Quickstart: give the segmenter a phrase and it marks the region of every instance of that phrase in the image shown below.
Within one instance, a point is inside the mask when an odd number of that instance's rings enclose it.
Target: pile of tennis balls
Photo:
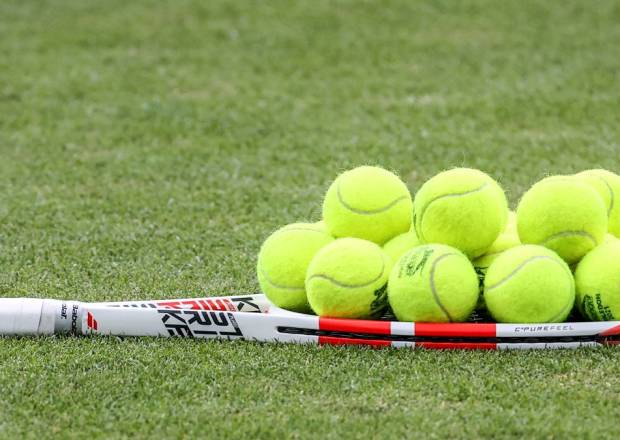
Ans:
[[[323,220],[315,223],[294,223],[278,229],[266,239],[258,254],[257,275],[262,290],[274,305],[287,310],[326,317],[364,319],[379,318],[388,312],[401,321],[424,322],[463,322],[480,313],[499,323],[541,323],[565,321],[573,312],[588,320],[620,320],[620,239],[620,180],[620,176],[605,170],[590,170],[574,175],[548,177],[533,185],[521,198],[516,213],[509,210],[505,193],[497,182],[482,171],[466,168],[455,168],[437,174],[425,183],[413,198],[407,187],[396,174],[379,167],[362,166],[340,174],[326,192],[322,206]]]

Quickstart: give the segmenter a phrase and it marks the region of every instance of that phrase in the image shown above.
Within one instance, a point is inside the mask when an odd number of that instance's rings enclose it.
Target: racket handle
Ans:
[[[42,310],[44,302],[42,299],[16,298],[2,298],[0,301],[0,335],[5,335],[9,336],[16,335],[35,335],[39,334],[39,325],[41,321]]]
[[[0,336],[20,336],[51,335],[57,333],[67,333],[71,331],[71,315],[67,313],[74,304],[78,305],[81,303],[68,303],[57,300],[26,298],[0,298]]]

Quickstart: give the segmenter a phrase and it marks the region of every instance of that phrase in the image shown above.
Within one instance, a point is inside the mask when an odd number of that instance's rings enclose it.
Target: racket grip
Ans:
[[[45,300],[41,299],[21,298],[0,298],[0,336],[21,336],[47,334],[53,333],[53,324],[51,328],[51,333],[45,329],[40,327],[42,319],[42,313]]]

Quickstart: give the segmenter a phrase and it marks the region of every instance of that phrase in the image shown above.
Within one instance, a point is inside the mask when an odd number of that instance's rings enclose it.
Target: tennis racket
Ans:
[[[620,345],[620,321],[542,324],[444,323],[413,323],[382,320],[357,320],[326,318],[286,311],[271,305],[264,295],[240,295],[236,296],[146,301],[98,303],[22,298],[0,299],[0,336],[70,335],[97,335],[143,337],[177,337],[202,339],[249,340],[254,341],[330,345],[365,345],[375,347],[421,347],[431,349],[478,349],[491,350],[573,348],[588,346]]]

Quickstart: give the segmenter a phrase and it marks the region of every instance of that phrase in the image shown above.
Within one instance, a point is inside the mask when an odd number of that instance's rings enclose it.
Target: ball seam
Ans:
[[[501,280],[493,285],[485,287],[485,293],[498,287],[504,284],[509,281],[520,271],[527,265],[532,262],[536,260],[542,259],[551,261],[558,264],[562,266],[562,262],[558,261],[554,258],[548,256],[540,255],[530,257],[517,266],[515,269]]]
[[[505,252],[511,248],[507,248],[509,249],[498,250],[500,251],[495,251],[490,253],[486,253],[482,255],[479,257],[477,258],[491,257],[495,257]]]
[[[419,223],[419,228],[416,228],[416,232],[418,229],[422,239],[426,241],[424,234],[422,230],[422,225],[424,216],[430,205],[439,200],[444,198],[459,197],[468,195],[476,193],[482,190],[490,184],[490,182],[486,182],[478,187],[471,190],[465,192],[457,193],[443,194],[432,199],[425,204],[422,208],[420,215],[417,219],[417,223]]]
[[[600,176],[595,176],[602,181],[607,188],[609,192],[610,196],[610,203],[607,212],[608,218],[613,210],[615,202],[615,194],[612,187],[611,186],[605,178]]]
[[[361,284],[350,284],[344,283],[333,278],[325,274],[321,273],[312,275],[306,279],[306,283],[308,283],[312,280],[316,278],[326,280],[340,287],[347,288],[360,288],[369,286],[376,282],[384,275],[385,271],[385,260],[386,259],[382,258],[382,267],[380,272],[377,277],[368,282]]]
[[[341,193],[340,184],[337,184],[337,196],[339,201],[343,207],[352,212],[356,214],[363,215],[371,215],[378,214],[386,212],[400,202],[409,198],[407,195],[404,195],[395,199],[391,202],[383,207],[373,210],[364,210],[352,207],[345,200]]]
[[[581,236],[586,238],[593,242],[595,246],[598,245],[598,242],[594,236],[588,232],[584,230],[566,230],[568,231],[563,231],[553,234],[538,242],[537,244],[544,246],[554,239],[567,237],[572,236]]]
[[[571,304],[570,300],[569,303],[563,308],[561,312],[554,316],[549,322],[557,322],[560,318],[561,317],[565,317],[573,306],[574,306],[574,300]]]
[[[279,289],[301,291],[305,290],[305,286],[297,287],[293,286],[281,285],[274,282],[270,279],[270,278],[262,268],[259,268],[259,270],[264,279],[272,286]]]
[[[435,301],[435,302],[446,316],[450,322],[454,322],[452,317],[446,308],[442,303],[440,299],[436,288],[435,281],[435,275],[436,267],[440,261],[441,261],[445,258],[452,256],[458,256],[458,254],[451,253],[442,255],[435,260],[431,268],[430,277],[430,282],[431,292]]]

